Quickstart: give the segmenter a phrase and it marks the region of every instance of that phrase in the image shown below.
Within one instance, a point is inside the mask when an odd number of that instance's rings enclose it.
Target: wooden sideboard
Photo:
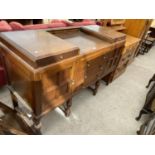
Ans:
[[[72,101],[72,96],[81,89],[89,87],[93,92],[94,96],[97,92],[100,80],[106,77],[106,82],[109,83],[116,69],[120,59],[125,42],[126,35],[105,27],[93,26],[87,26],[83,27],[61,28],[54,29],[22,31],[4,32],[0,34],[0,44],[1,54],[4,58],[8,75],[8,82],[14,89],[26,102],[32,110],[34,115],[34,120],[36,128],[40,127],[40,118],[50,111],[57,107],[64,105],[63,110],[68,117]],[[93,84],[96,88],[92,87]]]
[[[131,35],[126,35],[126,41],[125,46],[122,52],[121,58],[115,72],[113,76],[113,80],[120,76],[123,72],[124,73],[128,65],[132,62],[133,62],[133,61],[135,57],[135,53],[137,48],[139,44],[140,39],[139,39],[135,37],[129,36]]]
[[[149,29],[151,25],[152,21],[151,19],[126,19],[125,22],[124,26],[127,28],[124,30],[124,33],[138,38],[143,38]]]

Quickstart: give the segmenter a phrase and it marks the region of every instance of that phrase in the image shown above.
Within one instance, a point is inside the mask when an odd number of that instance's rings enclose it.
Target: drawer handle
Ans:
[[[100,70],[103,70],[103,67],[101,65]]]
[[[73,80],[71,80],[71,85],[74,85],[75,83],[75,81]]]
[[[90,67],[90,64],[88,62],[87,67]]]
[[[61,56],[60,55],[60,59],[63,59],[65,57]]]

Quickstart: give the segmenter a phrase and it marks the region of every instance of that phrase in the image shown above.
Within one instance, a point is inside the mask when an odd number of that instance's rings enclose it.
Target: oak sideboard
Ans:
[[[85,26],[83,27],[75,27],[40,30],[30,30],[20,31],[4,32],[0,33],[0,50],[1,58],[4,59],[7,72],[8,80],[9,85],[25,100],[28,106],[32,109],[34,116],[34,120],[36,128],[39,129],[40,125],[40,119],[50,111],[57,107],[61,107],[67,117],[70,113],[70,109],[72,101],[72,97],[79,91],[84,88],[88,88],[91,89],[94,95],[96,94],[101,80],[104,80],[107,84],[111,82],[114,74],[119,63],[125,43],[126,35],[115,31],[109,28],[96,26]]]

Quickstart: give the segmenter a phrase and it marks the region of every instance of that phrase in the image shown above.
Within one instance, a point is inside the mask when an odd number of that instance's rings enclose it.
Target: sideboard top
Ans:
[[[21,31],[5,32],[1,34],[1,37],[6,40],[7,40],[7,42],[13,46],[14,46],[29,57],[30,57],[36,60],[39,59],[40,59],[54,55],[57,55],[65,52],[69,52],[74,50],[78,50],[78,47],[64,40],[53,35],[48,33],[48,32],[40,30],[29,30],[27,31]]]
[[[94,51],[100,49],[101,49],[112,46],[118,41],[124,41],[125,43],[125,39],[126,35],[115,31],[111,29],[107,28],[103,28],[98,26],[86,26],[82,27],[62,28],[55,29],[39,30],[30,30],[20,31],[4,32],[0,33],[0,41],[25,61],[34,67],[42,66],[63,60],[64,59],[79,55],[83,52],[89,52],[90,50]],[[55,32],[59,31],[60,33],[64,33],[65,31],[65,38],[61,37],[60,36],[53,33],[51,33],[55,31]],[[71,32],[74,35],[70,35]],[[67,38],[69,39],[64,39]]]

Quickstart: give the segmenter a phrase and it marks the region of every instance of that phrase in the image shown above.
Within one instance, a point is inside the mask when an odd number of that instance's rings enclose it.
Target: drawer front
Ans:
[[[93,77],[91,74],[90,76],[86,75],[85,76],[85,80],[84,87],[86,87],[93,84],[100,79],[100,73],[93,73]]]
[[[85,71],[85,81],[84,86],[87,86],[93,83],[94,83],[99,79],[100,75],[100,70],[102,62],[102,57],[98,57],[96,58],[86,62]]]
[[[86,63],[86,71],[88,75],[90,75],[95,72],[99,72],[101,70],[99,68],[101,64],[101,57],[98,57],[94,59],[87,62]]]
[[[120,49],[115,49],[117,50],[111,51],[94,59],[87,62],[86,64],[85,81],[85,86],[89,86],[87,85],[94,83],[98,80],[99,80],[111,72],[117,67],[119,59],[120,59]]]

